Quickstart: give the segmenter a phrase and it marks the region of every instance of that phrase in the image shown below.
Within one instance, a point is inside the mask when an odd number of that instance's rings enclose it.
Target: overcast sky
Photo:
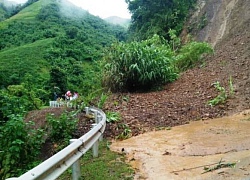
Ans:
[[[124,18],[130,18],[131,16],[129,13],[128,9],[127,11],[127,5],[125,2],[125,0],[67,0],[69,1],[83,9],[88,10],[91,14],[104,18],[111,16],[118,16]],[[28,0],[11,0],[19,3],[23,3],[27,1]]]

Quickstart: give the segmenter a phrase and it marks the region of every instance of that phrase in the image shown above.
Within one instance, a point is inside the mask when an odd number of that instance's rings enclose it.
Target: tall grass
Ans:
[[[139,42],[123,43],[114,44],[109,50],[104,58],[104,84],[110,87],[111,91],[120,91],[127,90],[131,91],[140,89],[143,90],[147,90],[165,83],[170,82],[176,79],[178,75],[175,68],[173,64],[173,53],[169,46],[165,45],[163,39],[156,35],[151,38],[151,39]]]

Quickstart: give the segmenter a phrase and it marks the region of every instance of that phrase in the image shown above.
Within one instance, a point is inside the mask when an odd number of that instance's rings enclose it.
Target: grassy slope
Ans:
[[[26,44],[18,47],[10,48],[0,51],[0,71],[5,76],[0,76],[1,78],[3,77],[10,76],[16,73],[17,74],[22,77],[23,77],[25,73],[23,70],[25,66],[25,71],[29,70],[31,74],[38,71],[48,74],[48,65],[44,58],[43,60],[44,53],[49,46],[53,43],[53,39],[46,39],[44,40],[40,40],[30,44]],[[0,25],[0,29],[9,27],[8,24],[14,21],[20,21],[32,23],[36,21],[35,17],[41,8],[43,3],[47,1],[39,1],[27,7],[21,11],[19,13],[4,21]]]
[[[32,4],[32,5],[27,7],[22,10],[17,14],[13,16],[8,19],[7,19],[0,24],[0,29],[3,28],[7,27],[8,24],[16,20],[21,21],[29,21],[31,24],[35,19],[35,17],[38,13],[42,6],[41,6],[43,2],[47,2],[45,1],[39,1]]]
[[[95,158],[92,157],[92,152],[91,150],[86,153],[80,160],[81,168],[81,179],[88,180],[107,180],[105,179],[114,180],[132,180],[134,176],[134,170],[128,165],[124,163],[125,159],[125,154],[118,154],[110,150],[107,146],[108,142],[106,141],[102,141],[99,145],[99,157]],[[63,174],[63,175],[58,178],[58,180],[62,180],[71,179],[72,177],[71,171],[70,169]]]
[[[0,52],[0,71],[6,75],[7,74],[11,75],[12,74],[16,72],[21,73],[20,75],[24,75],[22,73],[22,67],[20,66],[27,66],[24,68],[29,68],[31,74],[34,71],[39,71],[47,74],[48,72],[48,64],[46,60],[42,58],[47,49],[52,45],[53,39],[51,38],[52,39],[48,39],[37,41],[33,43],[25,45],[18,47],[8,49]],[[9,68],[6,68],[7,63],[9,66]]]

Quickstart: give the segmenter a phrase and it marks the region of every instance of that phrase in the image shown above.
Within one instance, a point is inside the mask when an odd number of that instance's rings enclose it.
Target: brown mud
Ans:
[[[231,116],[208,120],[193,121],[189,124],[178,126],[168,130],[155,131],[147,133],[122,141],[114,141],[111,146],[111,150],[126,154],[128,162],[136,171],[135,179],[161,180],[170,179],[178,180],[179,179],[250,179],[250,136],[249,132],[250,124],[250,110]],[[224,165],[229,165],[224,167],[213,170],[220,162]],[[210,168],[212,171],[206,172],[203,168]]]

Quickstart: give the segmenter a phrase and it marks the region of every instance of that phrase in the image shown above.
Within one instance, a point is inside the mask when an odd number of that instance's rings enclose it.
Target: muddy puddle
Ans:
[[[250,179],[250,110],[231,116],[210,120],[206,120],[191,122],[186,125],[175,127],[169,130],[164,130],[151,132],[144,134],[122,141],[113,142],[111,146],[111,150],[126,153],[128,163],[132,165],[136,172],[135,179],[162,180],[178,180],[193,179],[197,180],[220,179]]]

